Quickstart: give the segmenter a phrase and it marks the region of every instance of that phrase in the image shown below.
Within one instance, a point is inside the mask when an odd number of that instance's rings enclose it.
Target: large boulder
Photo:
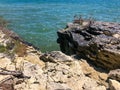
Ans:
[[[65,53],[70,55],[75,54],[76,54],[82,58],[93,61],[96,65],[106,69],[108,70],[120,68],[120,24],[116,23],[103,22],[97,21],[92,22],[90,21],[83,21],[82,24],[76,23],[69,23],[66,28],[57,32],[58,34],[58,39],[57,41],[60,45],[61,51]]]

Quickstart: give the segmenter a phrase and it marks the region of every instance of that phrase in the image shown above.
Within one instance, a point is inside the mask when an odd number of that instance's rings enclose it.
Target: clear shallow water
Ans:
[[[120,0],[93,0],[95,1],[87,0],[44,0],[0,0],[0,16],[4,16],[10,23],[9,28],[13,30],[22,37],[22,38],[38,47],[43,51],[59,50],[59,47],[56,42],[57,36],[56,32],[61,29],[64,28],[67,23],[72,21],[75,14],[79,14],[87,17],[91,16],[95,18],[97,20],[115,22],[120,22]]]

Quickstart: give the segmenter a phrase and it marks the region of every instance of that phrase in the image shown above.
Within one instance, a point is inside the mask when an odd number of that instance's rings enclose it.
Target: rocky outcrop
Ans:
[[[69,56],[67,56],[59,51],[55,52],[55,51],[48,54],[45,54],[41,55],[41,59],[45,58],[44,59],[43,61],[39,59],[38,63],[34,64],[34,60],[37,60],[37,58],[36,59],[34,58],[33,61],[29,62],[30,59],[28,57],[27,59],[24,57],[15,57],[15,59],[13,63],[10,58],[0,58],[0,66],[5,69],[7,70],[14,71],[18,70],[22,71],[23,75],[30,78],[19,78],[15,76],[9,75],[0,75],[0,87],[4,90],[3,88],[8,88],[7,86],[9,86],[9,89],[10,90],[48,90],[55,90],[59,89],[64,90],[106,90],[106,87],[100,80],[94,79],[85,75],[82,70],[80,61],[75,60]],[[33,57],[36,57],[37,57],[36,53]],[[57,54],[58,55],[54,57],[55,54]],[[64,58],[62,58],[58,56],[62,56]],[[8,81],[11,80],[10,82]],[[57,61],[58,59],[58,63]],[[66,61],[63,61],[64,60]],[[11,88],[13,89],[10,89]]]
[[[82,23],[75,22],[73,23],[69,23],[66,28],[57,32],[58,34],[58,39],[57,41],[60,45],[61,51],[69,55],[71,55],[75,54],[82,58],[86,59],[91,61],[98,66],[108,70],[120,68],[120,24],[116,23],[101,22],[97,21],[93,21],[87,20],[89,21],[83,20]]]
[[[91,77],[87,76],[82,72],[86,70],[81,69],[84,68],[81,65],[82,62],[74,59],[69,56],[68,56],[64,54],[59,51],[54,51],[52,52],[51,52],[47,54],[43,54],[41,57],[42,61],[43,60],[43,58],[46,63],[46,65],[45,70],[48,76],[48,83],[47,81],[48,87],[47,85],[48,90],[60,90],[58,89],[67,90],[106,90],[106,88],[105,84],[102,83],[99,79],[91,78],[92,76]],[[90,70],[93,71],[95,70]],[[97,71],[96,72],[97,74]]]
[[[0,89],[5,90],[107,90],[105,89],[109,86],[108,85],[106,82],[107,78],[107,74],[106,73],[102,73],[97,71],[86,62],[84,61],[86,60],[80,60],[82,61],[73,58],[73,57],[65,55],[65,54],[59,51],[54,51],[47,53],[42,53],[40,52],[30,45],[23,42],[21,38],[19,39],[20,38],[16,35],[14,35],[18,37],[18,39],[8,36],[9,31],[6,32],[6,33],[1,30],[0,31],[0,78]],[[101,78],[99,77],[100,75],[101,77]]]
[[[13,32],[3,28],[0,28],[0,90],[30,90],[31,87],[31,90],[42,90],[44,89],[39,89],[40,87],[40,85],[36,84],[33,83],[36,82],[36,78],[40,77],[39,76],[42,72],[41,68],[45,66],[44,65],[43,61],[40,60],[39,57],[41,53],[41,52],[36,49],[30,44],[27,43],[23,40],[16,34]],[[36,70],[37,68],[37,72]],[[37,73],[39,74],[36,74]]]
[[[119,69],[116,71],[111,71],[109,74],[104,70],[96,66],[84,59],[80,59],[75,55],[70,56],[66,55],[60,51],[54,51],[46,53],[42,53],[37,49],[30,44],[21,39],[18,35],[14,34],[14,32],[4,29],[0,30],[0,90],[102,90],[113,89],[117,90],[119,87]]]

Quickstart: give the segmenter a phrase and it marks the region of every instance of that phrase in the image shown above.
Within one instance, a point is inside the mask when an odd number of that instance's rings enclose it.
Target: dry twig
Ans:
[[[0,75],[12,75],[18,78],[31,78],[29,76],[25,76],[21,71],[13,71],[7,70],[3,68],[0,68],[1,72],[0,70]]]

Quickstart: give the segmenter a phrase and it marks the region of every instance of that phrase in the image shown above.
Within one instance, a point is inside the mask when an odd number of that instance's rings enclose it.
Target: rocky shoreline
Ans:
[[[83,22],[82,25],[77,22],[78,23],[72,23],[67,25],[66,29],[63,30],[58,32],[59,40],[58,38],[62,52],[60,51],[54,51],[47,53],[43,53],[30,44],[21,39],[18,35],[11,31],[7,30],[3,28],[0,28],[0,90],[120,90],[120,71],[119,67],[120,61],[119,55],[120,55],[119,47],[120,45],[119,40],[120,28],[120,24],[111,23],[111,24],[107,26],[112,26],[107,29],[106,23],[101,22],[96,22],[92,24],[87,24],[90,22]],[[113,41],[114,41],[114,45],[108,40],[114,37],[115,37]],[[99,27],[102,23],[103,24],[104,28],[99,28]],[[107,40],[103,41],[105,37],[101,38],[100,36],[105,36]],[[104,58],[101,56],[108,54],[108,56],[104,57]],[[113,26],[116,29],[112,30]],[[106,34],[108,35],[109,33],[109,37],[106,36]],[[99,51],[102,53],[98,54],[98,52]],[[105,50],[105,53],[101,52]],[[98,59],[98,55],[102,55],[99,57]],[[91,29],[89,31],[89,28],[93,28]],[[107,46],[108,44],[109,42],[109,47]],[[67,55],[65,54],[69,54],[69,56]],[[112,37],[111,35],[112,32]]]
[[[61,51],[69,55],[76,54],[80,57],[85,59],[90,60],[98,66],[102,67],[103,68],[108,70],[120,68],[120,33],[120,24],[116,23],[103,22],[97,21],[91,22],[93,21],[83,21],[83,24],[80,25],[79,23],[69,23],[65,29],[63,30],[58,31],[58,42],[60,45]]]

